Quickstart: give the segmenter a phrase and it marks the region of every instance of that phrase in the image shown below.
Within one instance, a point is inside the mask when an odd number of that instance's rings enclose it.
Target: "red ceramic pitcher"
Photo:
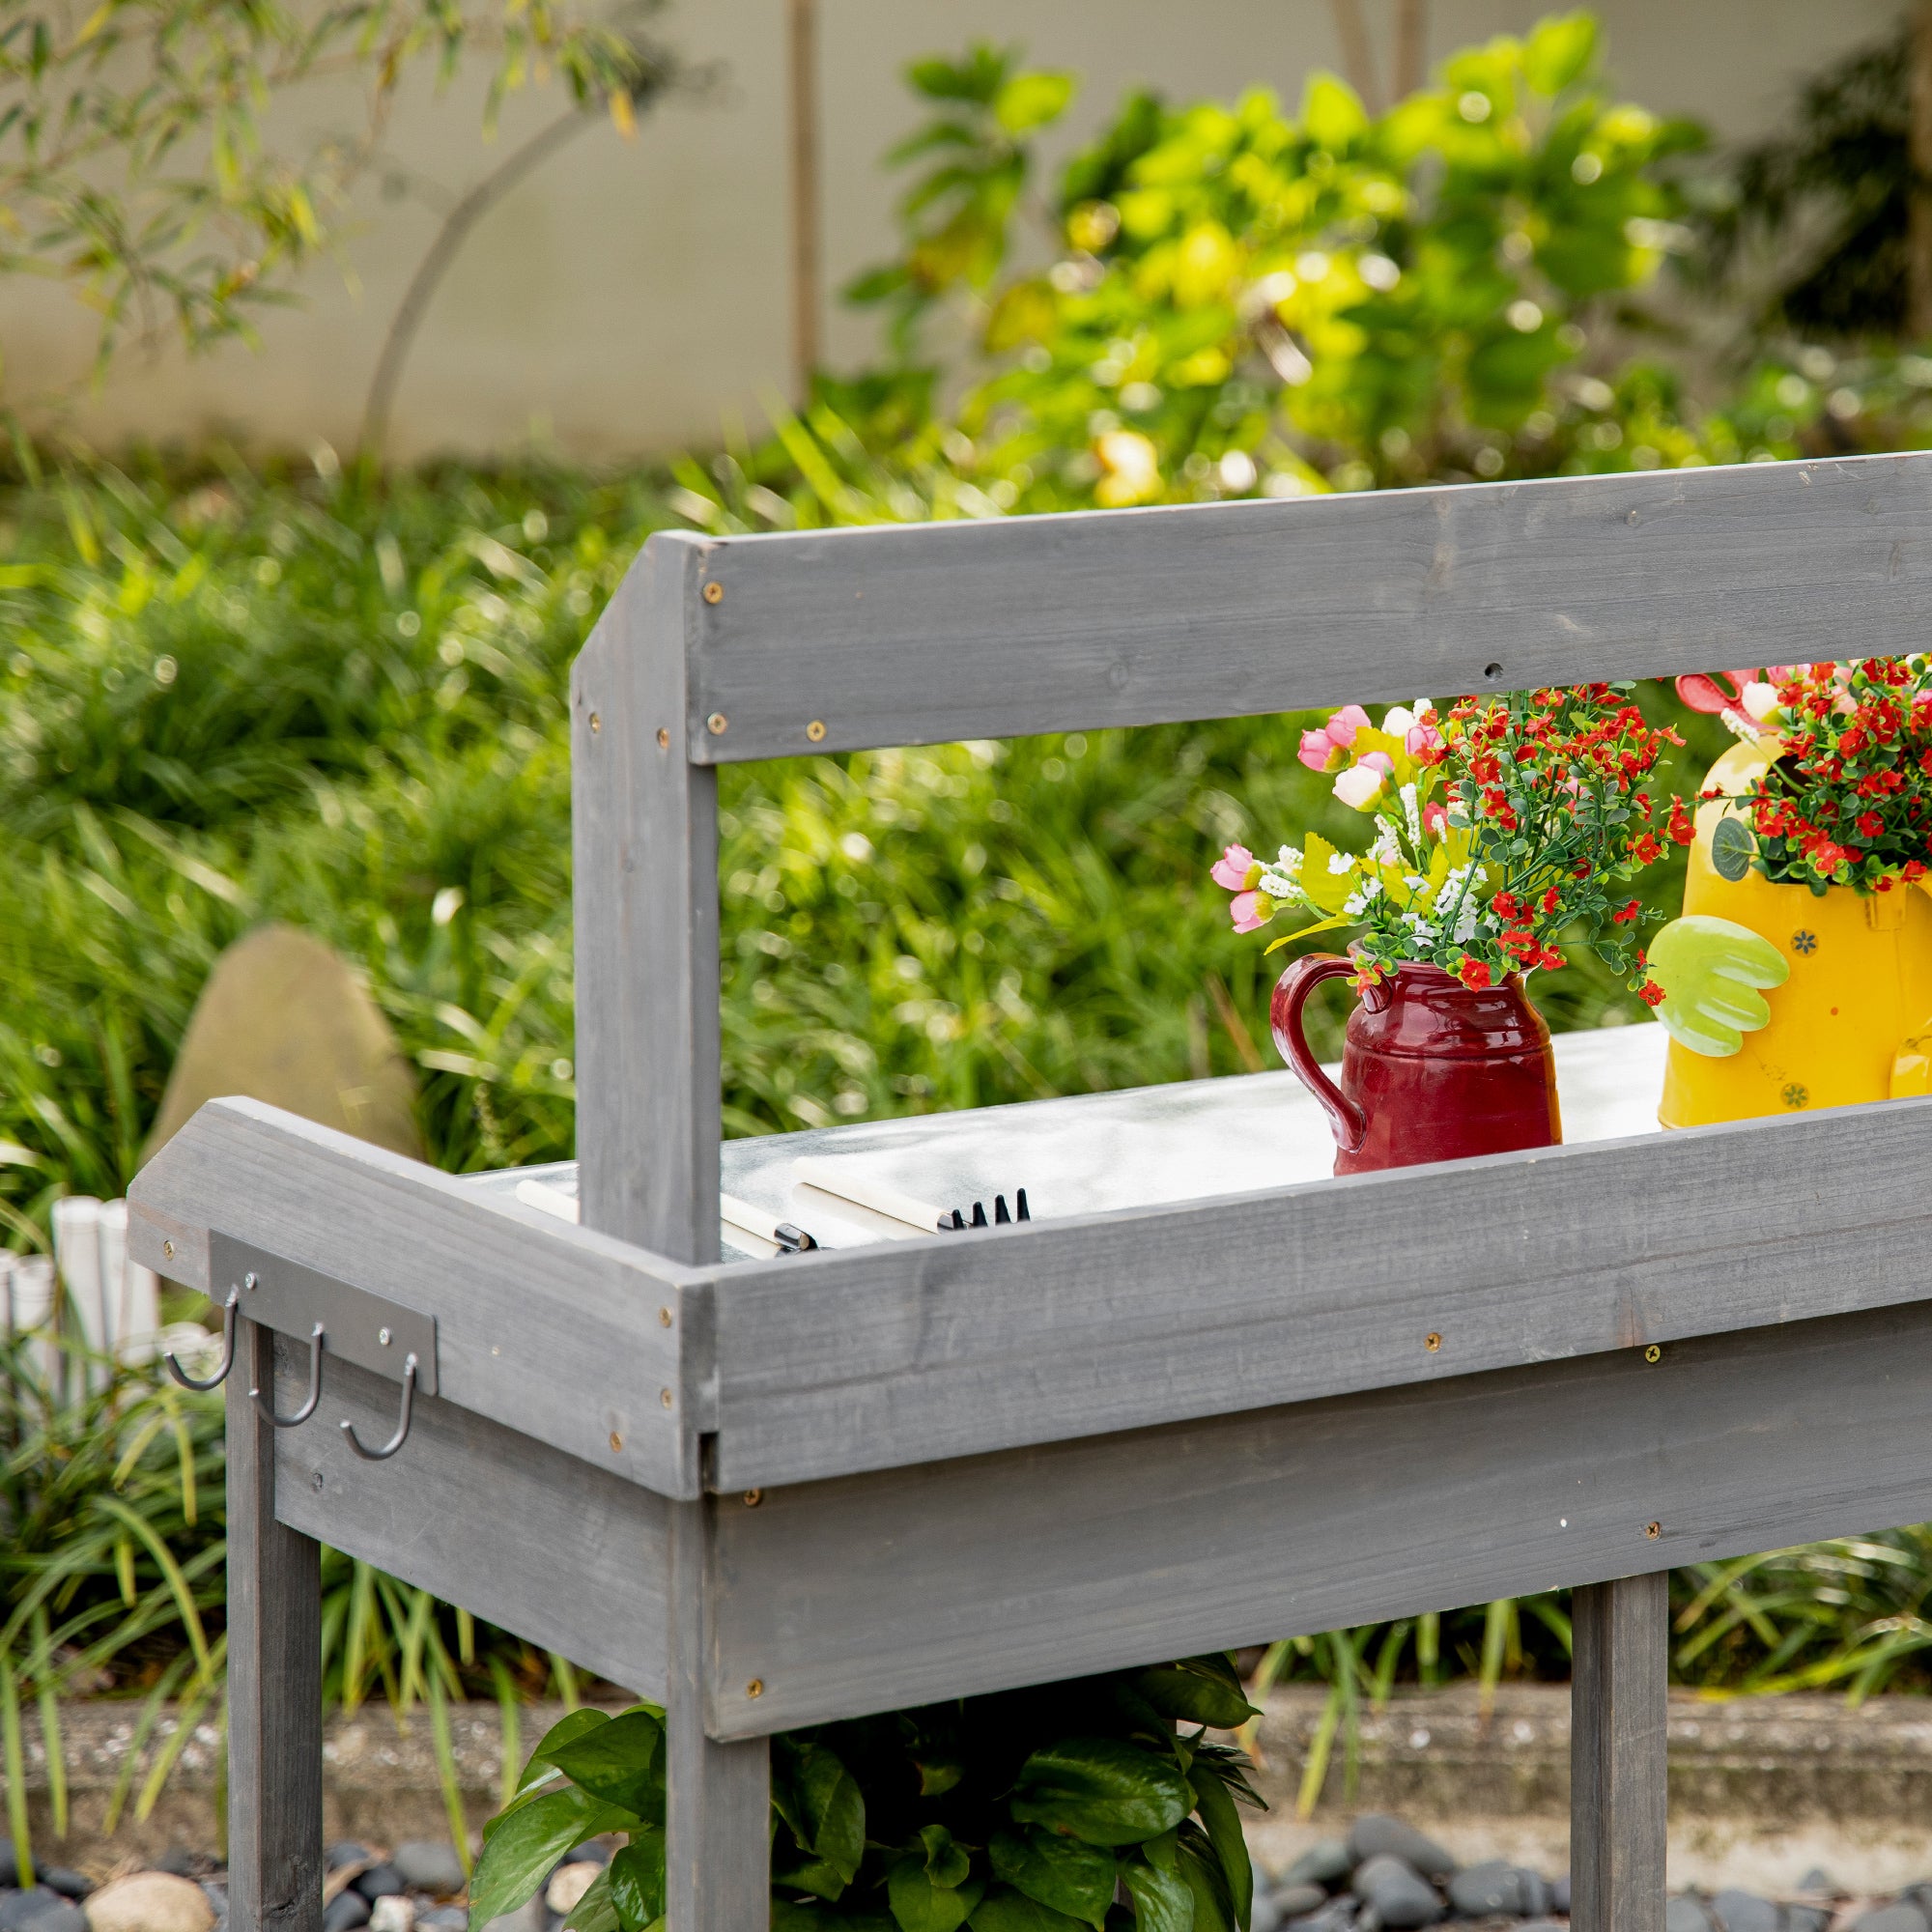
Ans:
[[[1474,991],[1438,967],[1407,962],[1364,990],[1348,1023],[1340,1089],[1320,1068],[1305,1041],[1300,1018],[1308,996],[1321,981],[1356,973],[1354,960],[1331,954],[1312,954],[1292,963],[1274,989],[1270,1014],[1277,1048],[1327,1113],[1337,1145],[1334,1174],[1343,1175],[1560,1143],[1561,1131],[1549,1033],[1514,974],[1489,988]]]

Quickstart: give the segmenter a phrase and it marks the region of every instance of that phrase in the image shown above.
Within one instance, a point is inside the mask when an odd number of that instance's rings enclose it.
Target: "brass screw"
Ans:
[[[746,1693],[749,1698],[755,1699],[762,1695],[764,1686],[761,1678],[753,1678],[747,1683]]]
[[[1648,1346],[1644,1351],[1644,1358],[1647,1363],[1655,1364],[1661,1360],[1662,1350],[1661,1346],[1653,1344]]]
[[[728,721],[725,715],[721,712],[713,712],[706,720],[707,729],[713,736],[722,736],[727,728]]]
[[[672,1391],[668,1388],[663,1388],[661,1392],[661,1406],[668,1409],[673,1406],[673,1398]]]
[[[669,735],[668,728],[660,726],[656,733],[656,739],[660,749],[668,749]]]
[[[589,728],[593,735],[601,733],[601,715],[593,711],[588,718]]]
[[[1661,1536],[1662,1527],[1661,1522],[1653,1520],[1645,1526],[1645,1537],[1650,1540],[1658,1540]]]
[[[164,1258],[173,1259],[175,1252],[175,1247],[172,1240],[164,1240],[162,1245]]]
[[[623,1436],[614,1430],[610,1433],[609,1439],[610,1448],[613,1454],[621,1453],[623,1448]]]
[[[807,736],[810,741],[815,743],[822,742],[826,735],[826,725],[822,720],[813,720],[807,725]]]
[[[1439,1333],[1432,1332],[1425,1337],[1425,1347],[1428,1351],[1435,1352],[1439,1350],[1441,1344],[1441,1337]]]
[[[715,606],[722,601],[724,590],[723,583],[715,580],[706,582],[702,587],[701,596],[708,605]]]
[[[743,1500],[747,1507],[756,1507],[762,1502],[762,1489],[753,1488],[744,1492]]]
[[[662,1327],[668,1328],[673,1325],[673,1318],[672,1311],[668,1307],[661,1307],[659,1311],[659,1319]]]

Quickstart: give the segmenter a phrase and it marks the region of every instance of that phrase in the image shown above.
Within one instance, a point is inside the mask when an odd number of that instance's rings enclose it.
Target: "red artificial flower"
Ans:
[[[1623,923],[1634,922],[1639,916],[1641,909],[1640,900],[1634,897],[1623,907],[1612,914],[1612,923]]]
[[[1668,827],[1669,836],[1677,844],[1687,846],[1692,843],[1694,838],[1694,823],[1687,811],[1682,797],[1673,797],[1671,804]]]
[[[1492,982],[1492,969],[1484,962],[1465,954],[1457,968],[1457,976],[1464,986],[1471,990],[1487,989]]]
[[[1638,991],[1638,997],[1647,1005],[1654,1008],[1660,1005],[1665,997],[1664,989],[1654,980],[1647,980],[1645,983]]]

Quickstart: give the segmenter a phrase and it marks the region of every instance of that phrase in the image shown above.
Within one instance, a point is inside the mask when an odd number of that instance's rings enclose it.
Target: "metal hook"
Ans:
[[[236,1326],[240,1295],[240,1288],[232,1288],[224,1304],[223,1321],[223,1353],[217,1372],[208,1380],[197,1380],[185,1372],[172,1352],[165,1354],[163,1359],[169,1374],[180,1385],[196,1392],[208,1392],[220,1385],[235,1367]]]
[[[375,1461],[386,1460],[396,1454],[404,1444],[411,1428],[412,1401],[417,1370],[417,1355],[412,1351],[406,1357],[402,1381],[403,1391],[401,1412],[397,1430],[391,1440],[382,1448],[373,1450],[362,1445],[355,1435],[353,1424],[345,1418],[339,1425],[353,1450],[364,1460]]]
[[[322,1360],[325,1333],[324,1323],[318,1322],[313,1325],[310,1344],[309,1392],[304,1403],[295,1414],[284,1418],[273,1411],[272,1399],[265,1400],[259,1388],[251,1387],[249,1393],[260,1413],[276,1428],[292,1428],[305,1422],[314,1412],[319,1403],[322,1379]]]

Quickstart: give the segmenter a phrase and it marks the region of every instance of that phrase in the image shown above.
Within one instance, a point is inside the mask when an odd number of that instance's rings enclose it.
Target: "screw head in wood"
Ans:
[[[1653,1344],[1648,1346],[1644,1350],[1644,1358],[1647,1363],[1655,1364],[1661,1360],[1662,1350],[1661,1346]]]
[[[660,749],[668,749],[669,744],[669,733],[668,727],[660,726],[656,733],[656,740]]]
[[[325,1475],[323,1471],[317,1470],[312,1475],[311,1484],[314,1491],[321,1492],[325,1487]]]
[[[170,1259],[174,1258],[175,1248],[172,1240],[164,1240],[162,1245],[164,1258]]]
[[[668,1307],[661,1307],[658,1312],[661,1327],[669,1328],[673,1325],[673,1318],[672,1311]]]
[[[1441,1346],[1441,1337],[1439,1333],[1432,1332],[1425,1337],[1425,1349],[1431,1353],[1438,1351]]]
[[[1646,1524],[1644,1533],[1648,1540],[1657,1540],[1661,1537],[1662,1523],[1654,1520]]]
[[[756,1507],[762,1502],[762,1489],[754,1488],[744,1492],[743,1501],[747,1507]]]
[[[668,1410],[673,1405],[673,1398],[672,1391],[668,1388],[663,1388],[660,1397],[662,1406]]]
[[[601,717],[599,713],[591,712],[588,718],[589,728],[593,735],[601,733]]]
[[[746,1693],[749,1698],[755,1699],[761,1695],[764,1688],[761,1678],[753,1678],[747,1683]]]
[[[723,583],[713,579],[704,584],[700,593],[704,602],[714,607],[723,600],[724,590]]]
[[[258,1275],[251,1271],[244,1274],[242,1287],[248,1291],[254,1291],[258,1285]]]
[[[392,1332],[387,1326],[379,1329],[378,1341],[381,1346],[387,1347],[391,1345],[393,1339]]]
[[[714,712],[707,717],[706,724],[708,731],[715,736],[722,736],[728,728],[728,721],[725,715],[721,712]]]
[[[623,1437],[619,1432],[612,1430],[609,1435],[609,1445],[613,1454],[621,1454],[623,1447]]]
[[[813,720],[806,726],[806,734],[810,742],[817,743],[824,741],[827,727],[822,720]]]

